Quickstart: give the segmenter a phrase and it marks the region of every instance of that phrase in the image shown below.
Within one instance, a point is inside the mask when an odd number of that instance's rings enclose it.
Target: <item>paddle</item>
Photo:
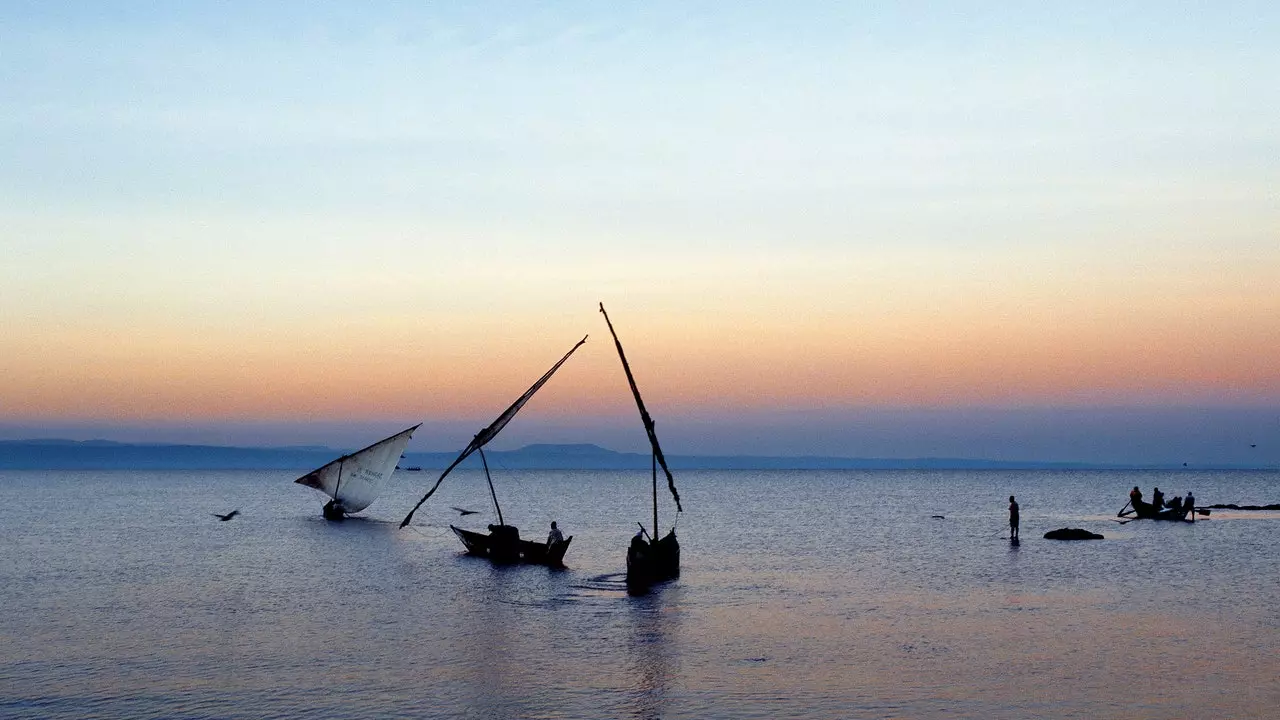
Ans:
[[[1131,503],[1131,499],[1126,502],[1125,506],[1122,507],[1121,511],[1118,512],[1117,517],[1124,517],[1126,513],[1125,511],[1129,508]]]

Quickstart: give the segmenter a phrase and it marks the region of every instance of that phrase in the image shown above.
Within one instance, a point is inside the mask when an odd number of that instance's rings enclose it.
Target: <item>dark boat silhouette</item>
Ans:
[[[651,534],[640,524],[640,531],[631,538],[626,557],[626,580],[628,591],[634,594],[644,594],[654,584],[678,577],[680,570],[680,547],[673,527],[665,536],[659,537],[658,510],[657,470],[660,465],[667,479],[669,488],[677,507],[677,512],[682,512],[679,495],[674,484],[674,479],[658,442],[653,421],[644,404],[620,341],[601,302],[600,309],[606,320],[651,446],[653,513],[653,533]]]
[[[1194,508],[1190,506],[1175,508],[1158,508],[1153,504],[1142,500],[1130,499],[1131,510],[1122,510],[1117,517],[1133,517],[1130,519],[1146,519],[1168,521],[1195,522],[1195,515]]]

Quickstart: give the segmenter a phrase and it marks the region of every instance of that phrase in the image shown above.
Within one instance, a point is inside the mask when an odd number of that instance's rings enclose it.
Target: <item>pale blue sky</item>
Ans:
[[[699,414],[852,411],[863,407],[1280,406],[1280,298],[1280,10],[1272,3],[453,3],[2,3],[0,18],[0,295],[0,369],[11,382],[0,420],[35,428],[72,422],[169,425],[179,405],[196,420],[340,423],[345,412],[377,421],[379,402],[395,419],[484,417],[582,332],[599,333],[596,300],[622,313],[660,408],[697,428]],[[622,421],[627,407],[594,384],[617,370],[602,352],[568,386],[590,388],[554,407],[557,423],[581,408]],[[373,365],[386,374],[378,401],[307,405],[308,382],[327,389],[353,381]],[[417,367],[437,389],[405,391],[402,405],[387,402]],[[819,446],[796,439],[795,450],[840,453],[856,436]],[[365,365],[350,357],[391,337],[396,345]],[[565,430],[547,440],[591,440],[588,432]]]

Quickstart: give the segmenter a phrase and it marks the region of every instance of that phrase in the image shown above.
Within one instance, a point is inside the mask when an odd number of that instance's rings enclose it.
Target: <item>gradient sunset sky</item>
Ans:
[[[610,310],[668,452],[1280,464],[1280,6],[1270,2],[885,3],[788,2],[506,3],[72,3],[4,2],[0,46],[0,438],[55,437],[224,443],[361,445],[426,419],[409,450],[457,450],[586,333],[592,338],[493,445],[592,441],[619,450],[644,450],[644,436],[597,304]]]

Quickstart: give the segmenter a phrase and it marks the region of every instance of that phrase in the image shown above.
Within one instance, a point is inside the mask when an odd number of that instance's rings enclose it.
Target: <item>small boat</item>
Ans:
[[[340,521],[347,515],[364,509],[376,499],[393,473],[409,440],[419,424],[348,455],[344,455],[298,478],[295,482],[316,489],[332,498],[321,510],[326,519]]]
[[[1117,516],[1122,517],[1128,517],[1132,515],[1134,519],[1145,519],[1169,521],[1195,522],[1195,514],[1191,506],[1178,508],[1157,508],[1154,504],[1139,500],[1131,499],[1129,505],[1133,508],[1129,510],[1122,510]]]
[[[626,562],[626,582],[629,594],[642,594],[647,592],[652,585],[678,577],[680,570],[680,547],[673,527],[665,536],[659,537],[657,469],[660,465],[664,472],[678,512],[682,512],[680,498],[656,435],[654,423],[645,406],[619,339],[601,302],[600,309],[610,330],[651,447],[653,506],[653,533],[649,534],[641,523],[639,531],[632,539],[628,547]]]
[[[400,527],[404,528],[411,522],[414,514],[434,493],[452,470],[473,453],[479,453],[499,523],[488,525],[489,533],[485,534],[450,526],[469,554],[487,557],[497,563],[526,563],[560,566],[573,536],[562,541],[549,544],[519,539],[519,529],[504,522],[483,449],[484,445],[491,441],[534,395],[586,340],[586,336],[572,348],[491,424],[480,431],[454,461],[444,470],[431,489],[422,497],[401,522]]]
[[[626,563],[626,585],[630,594],[644,594],[655,584],[670,580],[679,576],[680,568],[680,547],[673,528],[664,536],[656,541],[644,531],[634,536],[628,548]]]
[[[563,567],[563,558],[573,537],[549,544],[535,541],[520,539],[518,529],[513,526],[503,525],[489,525],[487,534],[462,529],[451,525],[450,528],[464,545],[468,554],[485,557],[496,563],[521,563],[546,565],[550,567]]]

